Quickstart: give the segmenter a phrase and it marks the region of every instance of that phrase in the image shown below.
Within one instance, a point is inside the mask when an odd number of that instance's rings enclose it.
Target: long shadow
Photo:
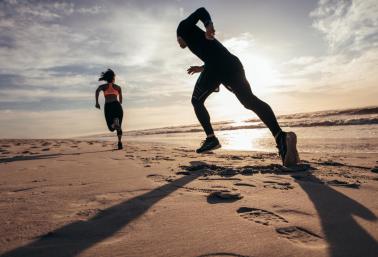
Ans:
[[[308,174],[305,176],[293,176],[301,187],[306,192],[313,203],[319,215],[325,238],[329,245],[330,256],[335,257],[355,256],[374,257],[378,256],[378,244],[376,240],[355,220],[354,215],[370,221],[377,221],[376,215],[367,208],[354,200],[326,185],[312,174]]]
[[[236,170],[230,175],[229,171],[226,175],[231,177],[239,174],[246,175],[252,175],[257,173],[281,175],[291,175],[295,180],[307,194],[309,198],[313,203],[319,215],[326,242],[329,244],[330,257],[344,257],[348,256],[359,257],[374,257],[378,256],[378,243],[356,220],[354,215],[370,221],[377,221],[376,215],[363,205],[336,190],[329,186],[312,174],[313,167],[308,164],[304,164],[299,170],[303,172],[296,172],[288,173],[279,165],[271,165],[264,165],[246,166],[240,170]],[[218,166],[202,163],[202,166],[197,167],[211,169],[215,175],[226,176],[222,173],[226,168]],[[196,167],[187,167],[192,170]],[[357,189],[348,189],[351,190],[359,190]]]
[[[0,255],[0,257],[38,257],[49,256],[60,257],[65,257],[76,256],[97,243],[110,237],[123,228],[128,224],[142,215],[156,203],[183,186],[200,176],[201,172],[196,172],[191,175],[182,177],[144,194],[140,195],[104,210],[100,213],[87,221],[78,221],[64,226],[46,234],[30,244],[23,246]]]
[[[11,157],[5,158],[0,158],[0,163],[6,163],[20,161],[34,160],[47,159],[56,158],[62,156],[71,156],[84,154],[97,153],[113,151],[116,151],[112,149],[110,150],[93,151],[87,152],[65,153],[50,154],[36,155],[29,155],[31,156],[23,155],[19,155]]]

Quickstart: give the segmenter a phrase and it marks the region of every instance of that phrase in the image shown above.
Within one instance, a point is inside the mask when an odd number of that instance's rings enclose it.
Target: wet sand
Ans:
[[[114,142],[68,140],[0,140],[0,257],[11,256],[264,256],[344,256],[378,256],[378,158],[377,154],[351,153],[329,154],[301,153],[302,162],[295,170],[284,169],[275,153],[219,150],[211,154],[197,155],[192,148],[159,143],[137,142],[125,143],[125,150],[114,151]]]

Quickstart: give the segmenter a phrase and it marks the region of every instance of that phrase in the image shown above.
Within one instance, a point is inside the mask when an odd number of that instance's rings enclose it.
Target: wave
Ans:
[[[312,120],[296,121],[280,122],[280,127],[306,127],[329,126],[336,126],[359,125],[373,125],[378,124],[378,118],[358,118],[354,119],[341,120],[343,119],[335,120],[320,120],[310,121]],[[167,134],[190,133],[194,133],[203,131],[201,127],[191,128],[187,126],[186,128],[179,127],[167,129],[157,129],[153,130],[133,131],[127,133],[130,135],[152,135]],[[237,126],[221,126],[215,129],[221,131],[230,130],[251,129],[266,128],[265,124],[261,123],[248,124]]]
[[[276,118],[280,119],[293,119],[308,118],[325,117],[329,116],[352,115],[352,116],[359,115],[365,115],[378,114],[378,107],[365,107],[363,108],[357,108],[341,110],[333,110],[323,111],[304,113],[299,113],[287,115],[281,115]]]

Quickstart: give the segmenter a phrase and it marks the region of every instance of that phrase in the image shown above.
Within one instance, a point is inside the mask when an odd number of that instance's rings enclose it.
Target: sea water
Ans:
[[[365,108],[360,108],[344,110],[337,110],[277,116],[280,124],[285,131],[293,131],[297,134],[299,151],[304,152],[339,153],[378,153],[378,107],[369,107]],[[270,132],[259,119],[255,118],[240,122],[227,121],[214,123],[214,130],[222,145],[222,149],[229,150],[277,152],[273,136]],[[186,146],[194,149],[198,147],[205,136],[202,128],[198,125],[188,125],[136,131],[131,131],[126,133],[126,140],[139,141],[158,142],[172,144],[179,146]],[[106,140],[109,137],[103,135],[101,138]]]

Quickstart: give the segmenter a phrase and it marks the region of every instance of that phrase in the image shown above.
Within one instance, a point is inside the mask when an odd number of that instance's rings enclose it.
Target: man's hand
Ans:
[[[202,72],[204,69],[204,67],[202,66],[189,66],[191,67],[187,70],[188,74],[192,75],[196,73]]]
[[[99,103],[96,103],[95,107],[98,109],[100,109],[100,107]]]
[[[206,30],[205,35],[206,39],[210,40],[214,40],[215,32],[215,30],[212,22],[211,22],[206,26]]]

